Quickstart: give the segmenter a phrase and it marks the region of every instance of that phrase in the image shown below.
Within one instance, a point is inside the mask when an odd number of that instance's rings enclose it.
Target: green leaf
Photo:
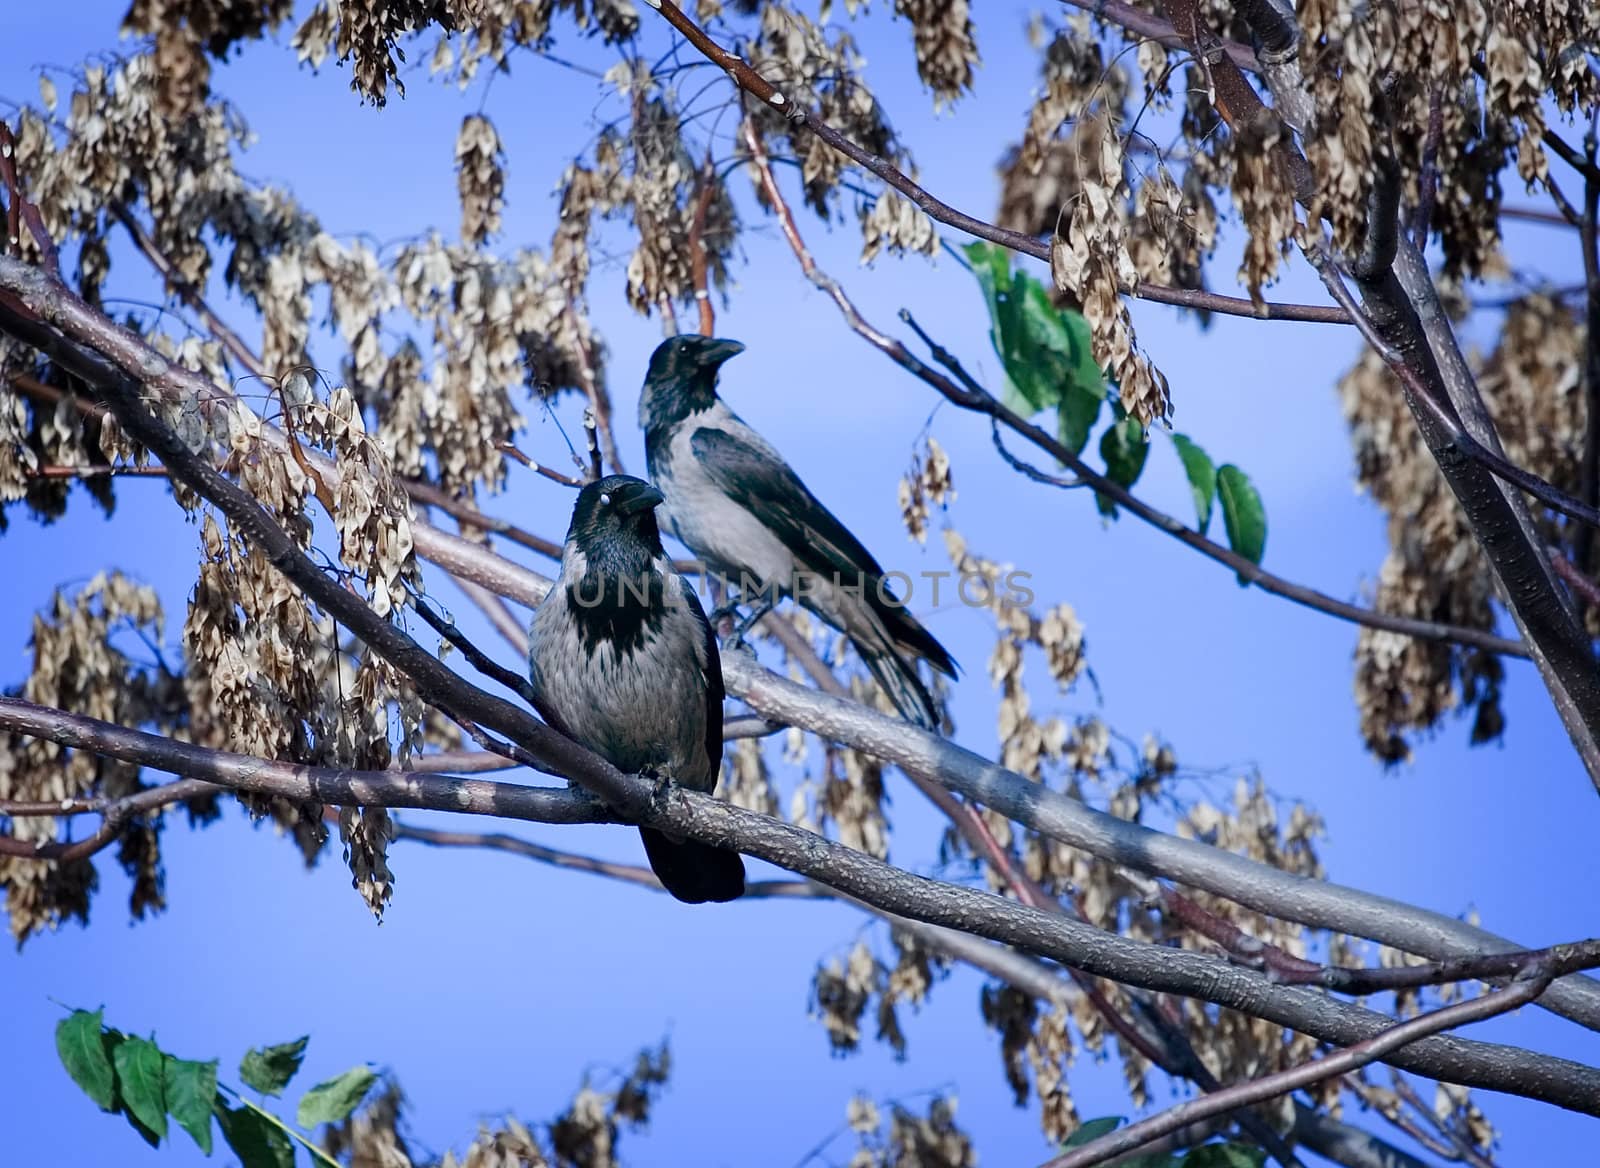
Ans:
[[[92,1012],[75,1010],[57,1025],[55,1035],[58,1054],[65,1069],[73,1080],[103,1111],[116,1111],[118,1106],[114,1071],[103,1029],[103,1009]]]
[[[1124,417],[1102,433],[1100,452],[1105,462],[1107,477],[1119,485],[1130,487],[1138,480],[1148,455],[1149,445],[1143,427],[1133,417]],[[1115,507],[1109,498],[1097,493],[1096,502],[1103,515],[1116,516]]]
[[[129,1037],[114,1049],[113,1058],[125,1110],[137,1129],[155,1144],[168,1133],[164,1084],[164,1054],[151,1040],[135,1037]]]
[[[1180,1161],[1184,1168],[1263,1168],[1267,1155],[1262,1149],[1231,1143],[1205,1144],[1192,1150]]]
[[[297,1122],[303,1128],[310,1129],[322,1124],[339,1123],[349,1116],[361,1102],[376,1080],[376,1075],[366,1066],[357,1066],[332,1079],[317,1084],[302,1097],[297,1110]]]
[[[1062,1146],[1063,1150],[1079,1147],[1114,1131],[1123,1121],[1124,1117],[1112,1116],[1085,1121],[1065,1140]]]
[[[1259,494],[1245,473],[1232,464],[1225,464],[1218,471],[1218,491],[1230,546],[1239,554],[1259,565],[1264,551],[1267,523],[1263,504]],[[1238,574],[1238,581],[1243,587],[1251,582],[1242,574]]]
[[[1074,389],[1062,396],[1057,408],[1057,436],[1060,442],[1075,454],[1082,453],[1103,403],[1102,397]]]
[[[279,1096],[298,1070],[303,1060],[309,1036],[304,1036],[296,1040],[260,1049],[252,1048],[241,1061],[239,1072],[244,1084],[268,1096]]]
[[[215,1113],[225,1141],[239,1159],[242,1168],[294,1168],[294,1146],[288,1134],[263,1114],[246,1106],[231,1110],[218,1095],[215,1101]]]
[[[1187,476],[1196,508],[1197,530],[1203,534],[1208,529],[1217,488],[1217,472],[1210,458],[1203,449],[1184,434],[1179,433],[1172,436]]]
[[[217,1087],[217,1061],[201,1062],[184,1060],[168,1055],[164,1063],[164,1084],[166,1104],[169,1114],[195,1141],[209,1157],[213,1149],[212,1128],[212,1109]]]
[[[1090,328],[1080,313],[1059,310],[1051,303],[1047,286],[1023,272],[1012,273],[1007,250],[982,243],[971,243],[964,249],[987,303],[991,320],[990,338],[1007,376],[1001,399],[1008,407],[1027,417],[1056,406],[1075,393],[1086,395],[1086,400],[1075,402],[1064,420],[1081,418],[1094,405],[1095,412],[1104,394],[1104,376],[1093,359]],[[1073,448],[1080,451],[1094,417],[1091,412],[1083,437]],[[1077,426],[1070,426],[1063,432],[1075,435]]]

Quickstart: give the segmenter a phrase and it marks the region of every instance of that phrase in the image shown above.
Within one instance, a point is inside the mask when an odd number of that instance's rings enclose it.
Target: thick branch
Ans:
[[[1513,943],[1447,915],[1416,908],[1385,897],[1273,869],[1227,851],[1159,832],[1106,814],[1005,769],[939,737],[857,704],[808,689],[761,668],[747,653],[729,652],[722,657],[728,690],[765,716],[800,726],[894,764],[907,773],[927,777],[1042,834],[1116,864],[1217,895],[1276,918],[1374,940],[1416,954],[1441,959],[1518,949]],[[1557,981],[1539,1002],[1591,1028],[1600,1030],[1600,984],[1575,974]]]
[[[1511,987],[1437,1010],[1394,1026],[1372,1038],[1303,1065],[1248,1081],[1182,1104],[1098,1138],[1048,1162],[1044,1168],[1090,1168],[1189,1124],[1197,1123],[1236,1107],[1265,1101],[1313,1085],[1372,1063],[1425,1037],[1505,1013],[1537,997],[1550,982],[1549,971],[1542,971],[1514,983]]]
[[[120,327],[41,270],[0,255],[0,290],[14,294],[26,307],[76,341],[96,351],[143,385],[146,392],[170,403],[197,404],[209,420],[214,410],[231,408],[232,395],[208,379],[166,359],[137,336]],[[418,516],[412,526],[417,554],[456,576],[471,580],[506,596],[536,604],[546,585],[543,578],[481,546],[446,533]],[[62,364],[67,350],[58,335],[14,314],[0,318],[0,327]],[[304,454],[331,489],[339,476],[333,461],[310,449]],[[288,439],[280,429],[264,424],[261,428],[262,440],[272,449],[288,451]]]
[[[921,945],[949,959],[964,962],[1036,999],[1065,1005],[1071,1001],[1071,987],[1057,975],[1056,968],[1017,951],[967,934],[888,913],[810,881],[755,881],[746,886],[745,898],[825,899],[849,903],[884,920],[896,930],[909,934]],[[600,860],[554,849],[505,833],[460,832],[415,827],[407,823],[395,823],[395,838],[444,847],[476,847],[505,852],[552,866],[612,878],[654,891],[664,891],[648,868]],[[1297,1103],[1295,1107],[1295,1140],[1345,1168],[1428,1168],[1423,1162],[1364,1131]]]
[[[1075,839],[1064,835],[1066,820],[1050,825],[1048,815],[1035,816],[1034,799],[1044,790],[1011,774],[1019,789],[1033,792],[1003,807],[990,783],[968,786],[978,800],[1035,828],[1106,858],[1203,888],[1284,918],[1369,937],[1430,958],[1513,948],[1514,944],[1446,917],[1378,898],[1307,881],[1214,849],[1146,831],[1063,801],[1087,818],[1076,823]],[[905,767],[920,765],[923,772],[959,790],[957,774],[974,764],[998,777],[1009,774],[941,741],[917,735],[901,722],[875,717],[852,703],[838,703],[832,711],[823,696],[795,687],[784,700],[795,716],[776,715],[775,719],[806,727]],[[0,287],[12,281],[32,293],[36,301],[127,360],[135,368],[149,368],[153,375],[178,377],[169,364],[72,297],[57,295],[33,270],[0,259]],[[1600,1026],[1600,992],[1586,979],[1569,978],[1553,987],[1542,1002],[1588,1025]],[[542,598],[549,581],[474,547],[471,551],[502,567],[490,573],[495,590],[533,606]],[[728,655],[731,693],[753,702],[757,691],[782,681],[760,669],[745,670]],[[23,335],[54,353],[64,347],[31,327]],[[197,377],[193,392],[202,397],[213,388]],[[775,717],[770,708],[758,712]]]
[[[1385,1015],[1329,999],[1319,991],[1274,985],[1261,975],[1204,956],[1138,942],[982,892],[916,876],[794,826],[676,786],[629,818],[715,846],[737,849],[813,879],[882,910],[1012,945],[1101,977],[1202,1000],[1259,1017],[1338,1045],[1351,1045],[1379,1034],[1393,1022]],[[351,781],[286,765],[274,774],[282,793],[319,801],[476,812],[517,819],[591,821],[608,817],[588,794],[427,775],[389,776],[373,783],[371,771]],[[1430,1077],[1537,1099],[1600,1116],[1600,1071],[1571,1061],[1492,1044],[1434,1037],[1397,1052],[1388,1062]],[[265,763],[245,756],[229,755],[10,699],[0,699],[0,727],[134,762],[245,789],[258,789]]]
[[[1462,456],[1451,444],[1449,433],[1418,402],[1419,395],[1454,411],[1468,435],[1493,454],[1503,453],[1490,417],[1455,339],[1421,254],[1399,228],[1400,183],[1390,152],[1380,147],[1369,212],[1367,249],[1355,272],[1367,311],[1393,367],[1410,373],[1402,377],[1406,398],[1424,440],[1461,505],[1473,535],[1493,567],[1503,597],[1519,627],[1594,786],[1600,791],[1600,677],[1588,638],[1580,628],[1544,554],[1524,499],[1480,464]],[[1242,72],[1222,55],[1211,65],[1216,110],[1236,133],[1271,116]],[[1303,204],[1312,203],[1309,169],[1288,134],[1277,136],[1275,158]],[[1197,0],[1163,0],[1174,24],[1200,54],[1214,37],[1202,24]]]

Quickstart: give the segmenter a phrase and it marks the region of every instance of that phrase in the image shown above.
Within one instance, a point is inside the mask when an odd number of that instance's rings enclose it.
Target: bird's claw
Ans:
[[[652,782],[652,804],[657,811],[664,810],[671,790],[672,782],[669,776],[653,771],[645,772],[644,776]]]
[[[721,647],[725,650],[731,650],[743,644],[746,634],[765,616],[773,609],[772,600],[763,600],[752,607],[746,615],[736,623],[732,630],[721,639]]]

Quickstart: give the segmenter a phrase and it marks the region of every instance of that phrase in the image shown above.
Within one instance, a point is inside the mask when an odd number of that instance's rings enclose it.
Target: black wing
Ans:
[[[804,565],[818,574],[830,577],[835,573],[847,580],[861,573],[881,578],[882,568],[862,544],[810,491],[785,463],[738,436],[719,429],[702,426],[693,433],[690,444],[696,458],[722,491],[761,520]]]
[[[720,665],[720,652],[715,630],[708,620],[693,588],[687,580],[680,578],[686,605],[702,629],[706,655],[705,681],[706,691],[705,746],[711,771],[709,777],[714,785],[719,773],[722,758],[725,687]]]
[[[780,539],[801,564],[821,577],[849,582],[863,577],[863,599],[895,638],[949,676],[956,676],[956,665],[946,649],[915,619],[903,604],[886,603],[878,592],[884,571],[858,539],[817,499],[782,460],[738,436],[716,428],[702,426],[691,435],[691,450],[706,472],[728,498],[746,508]]]

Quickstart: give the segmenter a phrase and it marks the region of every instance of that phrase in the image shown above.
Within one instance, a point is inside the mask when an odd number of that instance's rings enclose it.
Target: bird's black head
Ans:
[[[682,335],[665,340],[652,354],[640,398],[640,425],[648,434],[657,427],[669,425],[709,408],[714,403],[719,368],[727,360],[743,351],[745,346],[737,341],[693,335]]]
[[[585,485],[578,494],[567,536],[589,559],[603,551],[619,552],[628,551],[647,553],[646,559],[661,555],[663,551],[654,509],[664,500],[661,492],[645,481],[627,475],[613,475]]]

